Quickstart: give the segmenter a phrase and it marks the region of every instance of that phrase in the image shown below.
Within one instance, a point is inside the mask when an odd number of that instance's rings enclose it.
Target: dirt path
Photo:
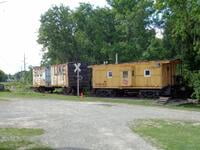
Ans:
[[[156,149],[136,134],[133,133],[129,128],[129,124],[134,122],[134,120],[141,119],[150,119],[154,118],[182,120],[200,121],[200,112],[184,111],[142,106],[132,106],[121,104],[112,104],[84,102],[83,103],[77,102],[72,102],[57,100],[17,100],[13,101],[0,102],[0,127],[30,127],[43,128],[47,131],[42,138],[41,136],[42,141],[57,149],[70,150],[151,150]]]

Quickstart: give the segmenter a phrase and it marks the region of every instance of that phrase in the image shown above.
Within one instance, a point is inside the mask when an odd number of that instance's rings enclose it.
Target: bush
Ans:
[[[200,103],[200,71],[196,72],[195,72],[191,74],[191,81],[194,91],[195,92],[191,95],[196,98],[197,98],[197,99]]]
[[[191,97],[197,99],[199,103],[200,101],[200,70],[198,71],[193,71],[193,72],[186,69],[183,70],[184,81],[186,85],[190,88],[192,88],[192,93]]]
[[[0,82],[5,82],[7,78],[7,76],[1,69],[0,71]]]

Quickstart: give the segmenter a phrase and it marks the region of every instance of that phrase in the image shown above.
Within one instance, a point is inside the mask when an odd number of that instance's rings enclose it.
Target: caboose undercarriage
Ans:
[[[63,87],[59,86],[49,87],[41,86],[39,87],[35,87],[31,88],[36,92],[45,93],[57,93],[67,95],[76,95],[77,93],[77,87]],[[86,88],[82,87],[80,89],[80,93]]]
[[[106,97],[132,97],[149,98],[158,98],[160,95],[160,90],[156,89],[141,89],[143,90],[139,89],[95,89],[93,90],[95,95],[95,96]]]
[[[131,97],[148,98],[158,98],[161,96],[175,98],[185,98],[189,96],[190,94],[189,92],[185,92],[187,91],[185,87],[184,86],[180,86],[176,85],[177,86],[169,86],[159,89],[150,89],[152,88],[144,89],[139,89],[135,88],[131,89],[105,89],[101,88],[97,89],[93,89],[93,94],[95,94],[95,96],[106,97]]]
[[[49,87],[41,86],[39,87],[34,87],[32,88],[35,92],[46,93],[44,92],[54,93],[52,92],[56,89],[53,87]]]

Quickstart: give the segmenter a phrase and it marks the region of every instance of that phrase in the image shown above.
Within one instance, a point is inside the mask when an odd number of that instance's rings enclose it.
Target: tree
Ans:
[[[55,6],[47,11],[41,18],[41,26],[39,31],[39,35],[38,42],[43,45],[43,51],[44,53],[43,58],[43,62],[49,63],[51,64],[68,62],[73,61],[85,61],[91,63],[97,63],[102,61],[107,58],[110,53],[109,48],[114,39],[114,16],[109,8],[98,8],[94,9],[91,4],[81,4],[79,8],[74,11],[72,11],[62,5],[59,7]]]
[[[108,2],[112,7],[116,15],[115,14],[117,24],[116,27],[118,38],[115,44],[115,45],[114,49],[117,50],[120,55],[120,60],[125,61],[131,61],[138,60],[142,59],[143,55],[143,54],[147,49],[150,43],[152,38],[155,38],[155,33],[154,29],[151,28],[151,17],[154,13],[155,11],[153,7],[153,1],[149,0],[139,0],[141,1],[135,0],[108,0]]]
[[[7,78],[7,76],[1,69],[0,71],[0,82],[5,82]]]
[[[16,73],[11,77],[16,81],[17,81],[28,84],[32,84],[33,75],[32,72],[32,66],[29,66],[29,70],[27,71],[21,71]]]
[[[98,8],[98,6],[95,10],[90,4],[81,4],[79,8],[74,12],[74,18],[76,22],[77,26],[76,35],[77,42],[79,46],[79,49],[83,49],[81,50],[86,53],[82,55],[86,58],[81,59],[83,60],[92,63],[99,63],[104,61],[105,60],[110,60],[113,54],[113,48],[112,50],[113,43],[115,43],[116,34],[115,27],[115,17],[112,11],[108,8]]]
[[[150,43],[152,38],[155,38],[155,34],[154,29],[150,28],[150,17],[154,12],[152,1],[142,0],[141,1],[133,0],[130,4],[128,0],[122,2],[117,0],[108,1],[112,8],[104,7],[106,8],[95,8],[89,4],[82,3],[77,9],[73,11],[63,5],[50,8],[41,18],[41,25],[39,31],[39,35],[38,42],[43,45],[43,62],[48,64],[63,63],[73,61],[82,61],[90,63],[101,63],[107,59],[110,63],[114,62],[115,53],[119,53],[121,62],[137,60],[142,58]],[[119,9],[123,6],[123,10]]]
[[[143,55],[143,59],[146,60],[159,60],[168,59],[170,58],[169,51],[164,48],[164,43],[163,39],[155,38],[156,39],[152,39],[150,44],[147,49],[148,50],[144,52]]]
[[[192,96],[197,99],[200,104],[200,71],[196,72],[194,72],[190,74],[191,76],[190,75],[192,87],[194,88],[194,92]]]
[[[49,9],[45,14],[41,16],[41,25],[39,30],[38,43],[43,45],[43,53],[44,51],[43,62],[46,63],[54,64],[56,63],[67,62],[73,61],[71,55],[76,53],[76,55],[72,55],[76,61],[78,58],[78,53],[74,43],[74,35],[75,25],[72,18],[71,11],[68,7],[62,5],[59,7],[55,6]]]
[[[198,0],[157,0],[156,3],[156,7],[157,7],[159,11],[158,12],[161,17],[162,15],[161,21],[162,19],[162,25],[165,31],[164,33],[165,45],[171,50],[171,54],[182,59],[186,65],[188,69],[192,71],[195,70],[199,69],[200,63],[200,27],[199,29],[200,23],[200,16],[199,18],[200,10],[200,4]]]

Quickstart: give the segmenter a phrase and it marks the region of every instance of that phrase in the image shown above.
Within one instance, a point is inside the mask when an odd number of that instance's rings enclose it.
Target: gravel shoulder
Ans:
[[[96,102],[73,102],[58,100],[23,100],[4,101],[0,102],[0,127],[19,127],[42,128],[47,132],[40,138],[44,143],[49,145],[56,149],[71,150],[152,150],[157,149],[145,141],[139,136],[131,131],[129,127],[135,120],[142,119],[166,119],[190,121],[200,122],[200,112],[177,110],[153,107],[137,106],[122,104],[116,104]]]

